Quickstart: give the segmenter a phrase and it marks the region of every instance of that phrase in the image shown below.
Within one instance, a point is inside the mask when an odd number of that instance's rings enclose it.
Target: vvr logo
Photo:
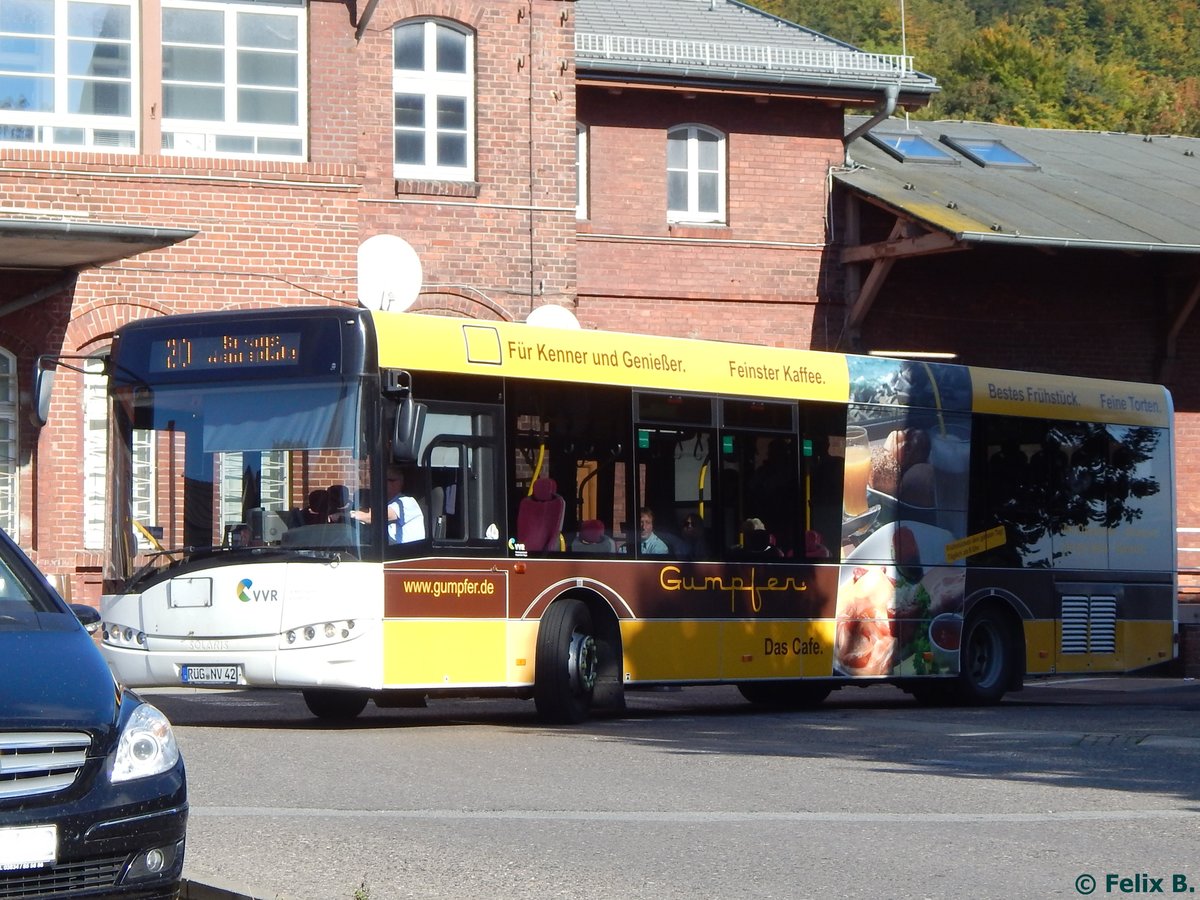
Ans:
[[[267,590],[252,590],[253,581],[247,578],[238,582],[237,587],[237,595],[239,600],[244,603],[257,602],[267,602],[278,601],[278,591],[273,589]]]

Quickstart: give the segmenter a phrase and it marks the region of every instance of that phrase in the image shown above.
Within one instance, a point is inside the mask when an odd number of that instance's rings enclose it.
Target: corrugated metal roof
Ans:
[[[1187,253],[1200,253],[1200,138],[1041,129],[956,121],[918,122],[906,126],[948,152],[957,165],[898,161],[866,137],[857,138],[848,148],[855,167],[834,174],[836,182],[962,241]],[[1037,169],[981,166],[942,143],[942,136],[998,140],[1036,165]],[[904,120],[891,119],[872,128],[873,134],[901,132],[906,128]],[[866,120],[860,116],[847,118],[846,134]]]
[[[922,100],[938,90],[935,79],[913,70],[911,57],[869,53],[734,0],[576,0],[576,69],[582,74],[638,75],[674,80],[712,80],[799,88],[807,86],[877,92],[889,84],[900,84],[902,101]]]

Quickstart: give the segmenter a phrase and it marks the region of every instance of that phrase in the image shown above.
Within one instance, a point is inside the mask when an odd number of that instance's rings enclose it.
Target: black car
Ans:
[[[180,888],[188,807],[184,766],[168,720],[158,709],[117,684],[83,623],[97,623],[99,614],[89,606],[68,606],[9,537],[0,531],[0,898],[175,898]]]

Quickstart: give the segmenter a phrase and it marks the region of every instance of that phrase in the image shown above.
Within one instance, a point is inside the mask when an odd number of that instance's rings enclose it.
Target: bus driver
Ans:
[[[390,465],[387,471],[387,490],[390,498],[387,505],[387,521],[388,541],[392,544],[401,544],[424,540],[426,536],[424,516],[415,498],[404,493],[404,471],[398,466]],[[372,519],[370,510],[354,510],[349,514],[358,522],[369,524]]]

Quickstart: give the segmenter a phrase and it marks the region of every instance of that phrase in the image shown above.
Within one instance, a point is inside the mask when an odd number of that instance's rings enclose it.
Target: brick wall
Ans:
[[[573,3],[551,0],[481,4],[446,0],[385,0],[379,4],[360,51],[362,137],[358,149],[364,177],[359,234],[392,233],[407,239],[421,257],[426,291],[419,308],[426,311],[462,311],[481,317],[523,318],[533,306],[549,302],[575,305],[574,128]],[[440,15],[471,26],[476,36],[477,98],[476,184],[466,185],[397,181],[392,177],[391,74],[391,26],[408,16]]]
[[[1180,677],[1196,678],[1200,676],[1200,623],[1181,623],[1179,629],[1179,657],[1174,668],[1174,674]]]
[[[104,350],[117,326],[135,319],[171,313],[290,304],[353,304],[356,300],[357,246],[367,236],[382,232],[404,236],[421,254],[427,288],[419,308],[489,318],[521,318],[542,302],[575,303],[573,3],[562,0],[382,0],[359,41],[353,10],[341,1],[315,0],[310,5],[308,54],[310,161],[298,163],[0,149],[0,208],[35,209],[93,223],[191,229],[199,234],[171,248],[143,254],[81,273],[76,284],[53,273],[7,273],[2,292],[15,298],[58,283],[53,296],[0,319],[0,344],[18,355],[18,372],[31,372],[38,353],[92,354]],[[469,185],[397,183],[392,173],[392,26],[412,16],[438,16],[459,22],[474,31],[477,69],[477,183]],[[21,421],[20,521],[16,537],[46,571],[69,578],[74,599],[95,602],[100,592],[101,553],[83,548],[82,378],[64,370],[57,379],[50,424],[38,430]]]
[[[334,0],[309,3],[309,162],[301,164],[0,149],[0,208],[32,208],[92,222],[196,229],[197,236],[177,246],[83,272],[76,285],[44,273],[6,272],[0,294],[18,298],[48,286],[50,297],[0,319],[0,344],[17,354],[22,377],[40,352],[91,353],[103,350],[116,327],[133,319],[176,312],[283,304],[354,304],[358,246],[369,235],[388,232],[408,239],[422,259],[425,286],[416,309],[481,318],[523,319],[535,306],[551,301],[573,307],[584,326],[802,347],[847,349],[837,253],[842,224],[828,195],[828,167],[842,163],[842,109],[796,98],[648,91],[577,84],[573,63],[574,4],[568,0],[380,0],[360,40],[355,37],[357,6]],[[1097,253],[981,250],[897,262],[865,326],[870,345],[949,349],[969,363],[1155,381],[1174,304],[1198,276],[1182,262]],[[393,174],[391,27],[412,16],[441,16],[464,24],[476,35],[476,180],[470,184],[397,181]],[[100,556],[82,546],[82,402],[79,375],[62,372],[47,427],[20,426],[20,541],[49,572],[71,574],[76,600],[98,597]],[[666,131],[685,122],[716,128],[727,136],[728,222],[716,226],[669,225],[666,214]],[[1179,523],[1200,526],[1200,453],[1200,382],[1191,376],[1200,353],[1200,326],[1190,320],[1179,335],[1178,362],[1169,379],[1178,410]],[[575,217],[575,121],[590,128],[589,218]]]
[[[590,163],[588,217],[578,228],[580,319],[586,325],[648,332],[792,346],[825,346],[830,339],[827,303],[826,182],[828,167],[841,161],[841,110],[783,97],[764,102],[721,95],[662,95],[632,90],[616,92],[594,87],[579,91],[579,120],[588,126]],[[683,225],[667,222],[666,137],[668,129],[682,124],[700,124],[726,135],[728,186],[725,224]]]

